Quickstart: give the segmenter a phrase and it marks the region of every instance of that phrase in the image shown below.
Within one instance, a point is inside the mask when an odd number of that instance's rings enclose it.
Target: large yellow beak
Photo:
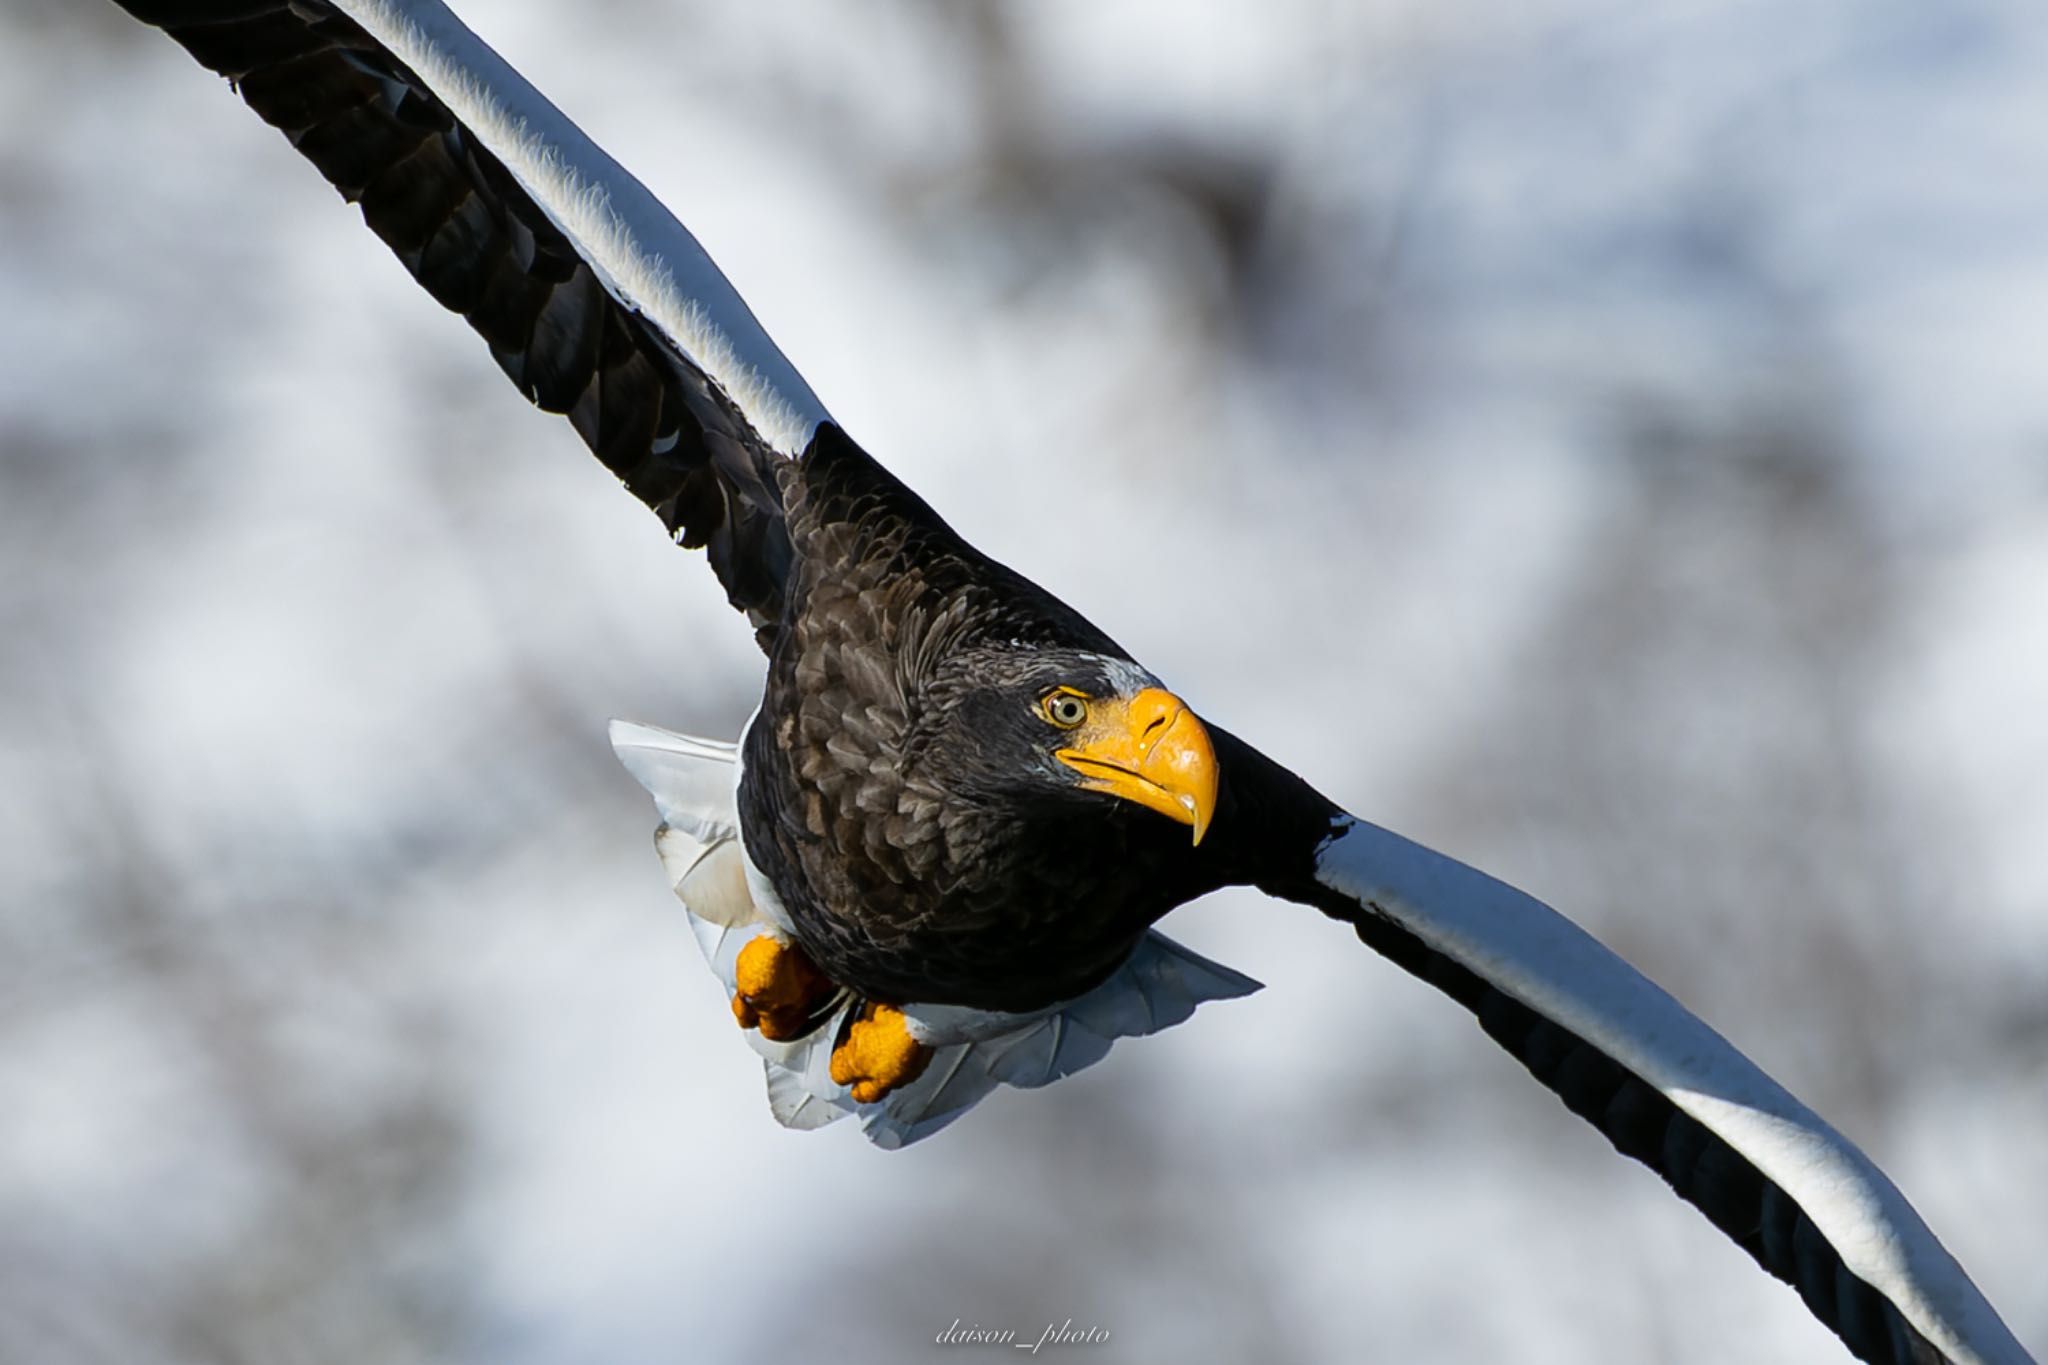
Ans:
[[[1199,844],[1213,816],[1218,788],[1218,769],[1213,747],[1204,727],[1180,699],[1160,688],[1147,688],[1130,697],[1091,700],[1088,719],[1071,732],[1071,743],[1054,754],[1059,760],[1083,775],[1082,787],[1128,799],[1193,828],[1193,843]]]

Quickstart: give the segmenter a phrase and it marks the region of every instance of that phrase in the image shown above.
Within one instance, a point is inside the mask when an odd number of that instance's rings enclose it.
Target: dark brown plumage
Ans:
[[[1064,603],[966,545],[931,509],[828,423],[802,461],[781,470],[796,568],[784,617],[772,634],[761,718],[748,733],[741,807],[751,852],[804,932],[804,946],[835,980],[876,998],[1024,1011],[1081,994],[1123,961],[1145,928],[1175,905],[1219,884],[1214,858],[1194,857],[1186,829],[1131,803],[1077,787],[1076,774],[1053,757],[1061,735],[1032,713],[1039,696],[1058,685],[1110,696],[1143,674],[1126,652]]]
[[[703,546],[732,603],[747,612],[771,661],[761,725],[749,743],[745,802],[758,856],[836,980],[879,997],[1027,1009],[1076,994],[1114,968],[1153,919],[1214,883],[1189,876],[1186,835],[1155,815],[1077,787],[1025,721],[1033,684],[1105,680],[1102,665],[1130,658],[1071,608],[965,545],[929,508],[829,424],[799,462],[777,457],[721,388],[640,313],[619,302],[516,179],[423,82],[344,13],[305,0],[122,0],[222,75],[334,185],[430,294],[471,323],[519,390],[544,410],[564,413],[594,452],[686,547]],[[1030,764],[1010,773],[990,749]]]
[[[1149,925],[1174,906],[1215,886],[1248,882],[1352,924],[1363,941],[1467,1007],[1503,1047],[1627,1155],[1650,1166],[1773,1274],[1795,1285],[1813,1312],[1866,1361],[1907,1363],[1944,1359],[1889,1293],[1854,1273],[1801,1200],[1825,1204],[1834,1191],[1791,1190],[1673,1097],[1673,1087],[1621,1064],[1610,1048],[1545,1012],[1543,988],[1577,986],[1567,969],[1512,961],[1513,935],[1480,952],[1422,932],[1464,923],[1355,890],[1321,866],[1329,843],[1354,822],[1292,773],[1213,725],[1200,733],[1214,788],[1181,811],[1169,800],[1105,791],[1052,700],[1126,701],[1157,685],[1116,643],[1037,585],[979,554],[828,421],[816,426],[800,459],[779,456],[727,390],[636,308],[622,302],[522,185],[410,68],[325,0],[118,0],[222,74],[336,186],[432,296],[468,320],[524,395],[568,418],[601,461],[687,546],[703,546],[730,600],[748,614],[769,660],[761,713],[746,737],[739,809],[747,849],[795,925],[799,942],[835,984],[875,1000],[1027,1011],[1079,996],[1120,967]],[[2000,1323],[1900,1198],[1889,1232],[1915,1245],[1937,1288],[1940,1331],[1987,1341],[1983,1359],[2013,1359]],[[1860,1154],[1813,1122],[1850,1153],[1823,1173],[1864,1181]],[[1618,983],[1610,972],[1566,1004],[1580,1005]],[[1182,724],[1132,712],[1133,729]]]

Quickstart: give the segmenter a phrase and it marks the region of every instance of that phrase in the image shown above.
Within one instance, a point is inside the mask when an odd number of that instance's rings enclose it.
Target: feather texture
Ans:
[[[730,599],[750,616],[770,663],[763,707],[739,748],[618,724],[613,744],[662,811],[657,847],[709,965],[730,993],[739,950],[765,933],[792,937],[842,990],[808,1036],[775,1043],[750,1030],[777,1120],[807,1129],[855,1111],[877,1145],[902,1146],[942,1127],[999,1086],[1038,1087],[1099,1061],[1114,1041],[1180,1023],[1203,1001],[1243,994],[1256,984],[1167,941],[1150,926],[1171,907],[1220,885],[1248,882],[1346,921],[1367,944],[1471,1010],[1489,1035],[1625,1154],[1655,1169],[1868,1362],[2022,1365],[2026,1353],[1904,1198],[1867,1158],[1668,996],[1549,908],[1461,864],[1353,819],[1252,747],[1212,728],[1220,783],[1207,839],[1191,851],[1181,828],[1136,805],[1088,797],[1056,768],[1032,706],[1052,681],[1103,698],[1157,682],[1072,608],[968,546],[922,501],[840,432],[687,231],[435,0],[117,0],[220,72],[336,186],[432,297],[465,317],[524,395],[569,420],[591,449],[688,546],[703,546]],[[922,1074],[860,1106],[829,1077],[830,1045],[862,994],[905,1006],[914,1036],[935,1050]]]
[[[161,27],[205,65],[233,81],[245,100],[329,180],[432,297],[467,320],[523,395],[546,411],[564,414],[595,455],[688,547],[704,547],[731,601],[761,629],[779,618],[791,559],[774,467],[803,451],[827,413],[694,239],[659,203],[435,0],[116,0],[137,17]]]
[[[1651,1167],[1773,1274],[1795,1286],[1811,1310],[1862,1359],[1892,1365],[1945,1361],[1983,1365],[2028,1365],[2029,1358],[1997,1314],[1900,1192],[1869,1159],[1719,1035],[1577,926],[1531,897],[1450,858],[1363,822],[1342,816],[1317,855],[1315,876],[1322,893],[1302,896],[1355,925],[1362,939],[1473,1010],[1488,1033],[1625,1154]]]
[[[807,1130],[859,1112],[865,1134],[880,1147],[896,1148],[935,1133],[1003,1084],[1025,1089],[1043,1086],[1100,1061],[1118,1038],[1143,1036],[1186,1021],[1200,1003],[1250,994],[1260,984],[1151,930],[1111,976],[1079,998],[1021,1015],[952,1006],[905,1005],[914,1036],[936,1048],[922,1076],[873,1105],[860,1106],[829,1076],[829,1054],[850,1001],[836,1009],[818,1029],[794,1042],[775,1042],[750,1029],[744,1036],[763,1059],[771,1111],[783,1125]],[[742,772],[736,747],[633,723],[614,721],[611,739],[623,763],[652,796],[663,821],[656,846],[708,964],[731,997],[739,951],[755,937],[780,930],[752,898],[734,798]]]

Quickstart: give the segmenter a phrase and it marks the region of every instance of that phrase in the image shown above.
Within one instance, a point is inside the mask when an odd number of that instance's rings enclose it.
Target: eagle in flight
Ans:
[[[437,0],[118,0],[223,76],[343,194],[430,295],[467,320],[526,398],[567,418],[596,456],[686,547],[700,548],[767,657],[762,703],[735,746],[615,722],[613,746],[662,813],[656,845],[743,1034],[763,1056],[774,1116],[800,1128],[851,1115],[885,1148],[917,1141],[1000,1085],[1040,1086],[1101,1059],[1117,1038],[1153,1032],[1257,984],[1172,942],[1153,925],[1177,905],[1231,883],[1313,906],[1472,1012],[1487,1033],[1623,1153],[1649,1166],[1803,1300],[1864,1361],[2016,1364],[2028,1356],[1960,1266],[1871,1160],[1665,993],[1549,907],[1475,870],[1353,817],[1268,756],[1205,719],[1074,608],[971,546],[838,427],[687,230]]]

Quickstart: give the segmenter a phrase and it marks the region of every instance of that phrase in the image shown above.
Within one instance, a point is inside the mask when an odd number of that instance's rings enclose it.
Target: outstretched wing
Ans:
[[[1985,1298],[1897,1189],[1865,1155],[1675,1000],[1582,930],[1535,899],[1448,857],[1350,817],[1340,817],[1316,854],[1312,884],[1284,891],[1354,925],[1363,941],[1468,1007],[1491,1036],[1625,1154],[1651,1167],[1774,1275],[1795,1286],[1813,1313],[1864,1360],[1890,1365],[1944,1361],[2026,1365],[2030,1359]]]
[[[344,196],[434,299],[468,319],[514,384],[538,407],[565,415],[600,460],[688,547],[703,546],[730,599],[760,626],[779,617],[790,551],[773,464],[802,453],[828,414],[692,236],[655,199],[436,0],[116,0],[136,17],[162,28],[206,66],[230,79],[258,115],[281,130]]]

